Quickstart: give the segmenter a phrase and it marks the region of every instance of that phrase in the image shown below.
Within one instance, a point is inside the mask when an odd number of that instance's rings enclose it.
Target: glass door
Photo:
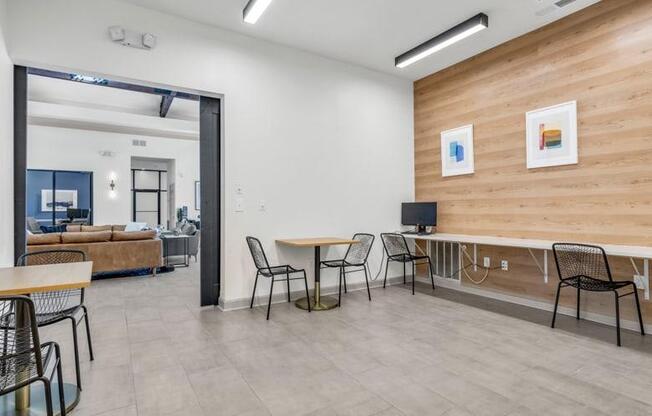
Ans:
[[[93,201],[92,172],[61,171],[55,170],[28,169],[26,176],[26,215],[28,223],[32,224],[33,232],[37,231],[37,226],[46,228],[46,231],[55,231],[51,227],[68,223],[92,224],[92,205]]]
[[[133,197],[133,207],[132,218],[134,222],[146,223],[151,228],[155,228],[160,225],[167,226],[167,172],[158,170],[136,169],[132,169]]]

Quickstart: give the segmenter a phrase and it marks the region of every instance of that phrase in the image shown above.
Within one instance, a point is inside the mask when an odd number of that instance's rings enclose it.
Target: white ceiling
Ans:
[[[149,116],[159,116],[161,97],[157,95],[131,91],[40,76],[29,75],[28,95],[29,101],[34,101],[90,109],[106,110],[121,113],[128,113]],[[199,102],[182,99],[174,99],[168,112],[167,119],[173,119],[199,121]]]
[[[274,0],[255,26],[242,22],[242,11],[248,0],[123,0],[123,1],[260,38],[369,68],[415,80],[440,70],[595,3],[600,0],[578,0],[564,8],[540,17],[535,14],[558,0]],[[401,70],[394,67],[394,57],[481,12],[489,16],[489,29]]]
[[[199,127],[199,102],[176,98],[173,101],[167,115],[164,119],[159,116],[161,97],[157,95],[88,84],[34,75],[30,75],[28,81],[28,123],[32,125],[100,131],[142,136],[197,140]]]

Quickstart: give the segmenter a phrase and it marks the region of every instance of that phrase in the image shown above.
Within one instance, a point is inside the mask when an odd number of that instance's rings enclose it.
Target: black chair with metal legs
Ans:
[[[70,320],[72,328],[75,365],[77,387],[82,390],[77,326],[84,320],[86,329],[90,360],[94,360],[88,312],[87,308],[84,304],[84,289],[76,289],[31,294],[31,298],[34,303],[36,314],[36,321],[39,327],[48,326],[66,320]],[[87,261],[84,251],[75,250],[48,250],[23,254],[17,261],[17,266],[56,264]]]
[[[272,298],[274,282],[277,281],[274,276],[280,276],[285,275],[285,278],[278,279],[281,281],[285,280],[287,284],[287,292],[288,302],[291,302],[290,280],[304,280],[306,295],[310,300],[308,288],[306,273],[304,269],[296,269],[289,265],[274,266],[270,266],[264,251],[260,242],[256,237],[245,237],[257,270],[250,308],[253,308],[258,278],[261,276],[271,278],[271,284],[266,319],[269,320]],[[297,274],[302,273],[303,277],[290,278],[290,274]],[[310,302],[308,302],[308,311],[311,312]]]
[[[385,268],[385,275],[383,285],[385,289],[386,285],[389,262],[398,262],[403,264],[403,275],[404,285],[406,282],[406,267],[407,263],[411,263],[412,267],[412,293],[414,296],[415,290],[416,267],[419,261],[425,260],[427,263],[433,291],[435,288],[430,257],[426,255],[417,255],[410,252],[409,247],[405,238],[402,234],[392,233],[382,233],[381,238],[387,257]]]
[[[364,271],[369,302],[371,299],[368,277],[370,273],[367,261],[369,254],[375,238],[373,234],[360,233],[356,233],[352,239],[360,243],[350,245],[343,259],[322,261],[320,265],[323,268],[339,268],[339,286],[338,305],[341,305],[342,280],[344,283],[345,294],[348,292],[347,288],[346,277],[347,269],[353,269],[347,271],[350,273]]]
[[[2,348],[2,354],[0,358],[0,396],[12,394],[18,390],[37,382],[42,382],[44,387],[46,410],[48,416],[54,416],[52,396],[53,373],[57,373],[58,392],[61,416],[66,414],[61,365],[61,356],[58,344],[51,342],[40,344],[34,304],[30,298],[25,296],[2,296],[0,300],[0,344]]]
[[[637,310],[641,335],[645,335],[638,294],[636,286],[633,281],[617,281],[613,280],[606,253],[601,247],[583,244],[565,243],[556,243],[552,245],[560,281],[557,290],[551,327],[554,328],[560,293],[561,288],[572,287],[577,290],[577,310],[576,319],[580,320],[580,294],[581,290],[596,292],[613,292],[615,299],[616,322],[617,332],[617,345],[621,347],[619,299],[622,297],[634,294]],[[622,295],[617,291],[626,288],[632,290]]]

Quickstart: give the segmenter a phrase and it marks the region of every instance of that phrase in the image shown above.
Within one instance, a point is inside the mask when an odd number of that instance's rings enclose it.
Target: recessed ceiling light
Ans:
[[[481,13],[472,18],[440,34],[407,52],[395,58],[395,66],[399,68],[404,68],[451,45],[464,39],[484,29],[488,28],[488,15]]]
[[[249,0],[243,12],[243,18],[246,23],[255,24],[270,4],[272,0]]]

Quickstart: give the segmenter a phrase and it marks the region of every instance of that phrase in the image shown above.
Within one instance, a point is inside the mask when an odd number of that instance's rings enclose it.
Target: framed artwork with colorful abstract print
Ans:
[[[441,132],[441,151],[442,173],[442,177],[470,174],[474,173],[473,127],[473,125],[468,125],[454,129]]]
[[[574,164],[578,163],[577,111],[577,102],[573,101],[532,111],[526,113],[526,126],[527,132],[526,137],[527,169]]]

